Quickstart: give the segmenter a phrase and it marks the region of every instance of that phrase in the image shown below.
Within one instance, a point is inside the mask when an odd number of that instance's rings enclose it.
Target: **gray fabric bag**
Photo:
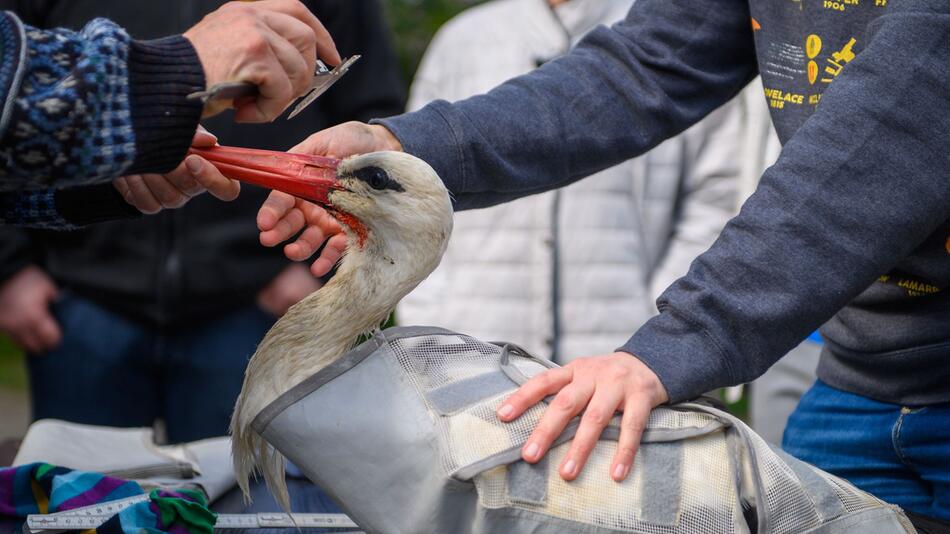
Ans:
[[[618,417],[605,432],[578,480],[563,482],[556,470],[576,429],[576,420],[539,464],[532,466],[520,460],[520,450],[544,409],[536,405],[514,423],[501,423],[494,415],[502,400],[524,381],[554,364],[533,357],[515,346],[487,343],[440,328],[406,327],[384,330],[283,395],[259,414],[253,428],[326,491],[365,531],[387,533],[697,533],[859,533],[864,534],[916,532],[902,512],[843,481],[773,449],[737,418],[707,405],[691,403],[656,408],[652,413],[629,478],[617,484],[607,474],[616,445]]]

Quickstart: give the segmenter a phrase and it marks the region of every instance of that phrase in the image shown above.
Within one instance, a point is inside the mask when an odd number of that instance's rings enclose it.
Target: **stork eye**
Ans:
[[[369,184],[375,189],[383,189],[386,185],[389,180],[387,175],[380,169],[374,168],[372,173],[370,175]]]
[[[354,176],[364,182],[374,189],[379,190],[383,190],[388,189],[398,191],[404,191],[403,187],[389,176],[386,171],[378,167],[373,166],[369,166],[357,170],[353,172]]]

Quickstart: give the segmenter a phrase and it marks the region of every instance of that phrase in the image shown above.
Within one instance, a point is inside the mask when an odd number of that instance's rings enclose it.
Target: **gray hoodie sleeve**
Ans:
[[[950,4],[944,0],[905,0],[894,3],[876,22],[870,43],[825,92],[816,113],[787,141],[779,162],[765,173],[759,188],[714,244],[659,300],[660,315],[648,322],[622,349],[636,355],[657,373],[673,401],[686,399],[718,386],[741,383],[756,376],[917,247],[948,218],[950,153],[946,149],[946,132],[950,130],[950,103],[944,91],[950,84],[946,44],[950,31]],[[640,153],[692,123],[736,93],[755,73],[753,45],[746,0],[639,0],[624,23],[594,32],[572,53],[490,92],[452,105],[440,101],[412,114],[383,121],[409,151],[431,162],[457,198],[460,209],[487,205],[559,186]]]
[[[757,189],[709,250],[693,263],[688,274],[673,284],[657,301],[661,314],[650,321],[621,349],[637,355],[659,375],[673,401],[687,399],[715,387],[738,384],[753,379],[924,242],[947,221],[950,202],[949,160],[945,133],[950,130],[950,103],[944,91],[950,84],[946,43],[950,35],[950,4],[942,0],[909,0],[895,4],[871,26],[872,38],[868,45],[826,91],[815,114],[786,142],[778,162],[766,171]],[[924,257],[908,268],[928,268]],[[908,332],[908,344],[916,333]]]
[[[451,104],[439,100],[416,112],[378,121],[398,136],[405,150],[431,163],[453,193],[459,209],[482,207],[559,187],[648,151],[661,141],[679,133],[734,96],[756,73],[750,16],[745,0],[639,0],[625,20],[609,29],[602,27],[591,32],[572,52],[524,76],[517,77],[486,94]]]

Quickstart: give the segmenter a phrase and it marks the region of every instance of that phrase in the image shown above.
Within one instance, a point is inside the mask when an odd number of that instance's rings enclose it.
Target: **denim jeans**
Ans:
[[[833,388],[819,380],[803,397],[795,412],[790,416],[784,436],[783,449],[794,456],[848,480],[865,491],[914,513],[950,520],[950,403],[913,407],[884,403]]]
[[[124,427],[151,426],[158,417],[164,420],[170,442],[183,442],[227,434],[234,402],[241,389],[245,364],[275,319],[254,306],[248,306],[191,328],[165,332],[129,320],[82,297],[67,292],[54,304],[53,311],[63,330],[63,338],[59,347],[46,354],[29,356],[29,368],[34,419],[55,418],[82,423]]]
[[[283,511],[269,492],[262,479],[250,479],[250,503],[245,502],[244,497],[237,486],[213,503],[212,508],[216,513],[266,513]],[[339,507],[320,488],[301,476],[292,475],[288,473],[286,480],[290,499],[291,511],[302,513],[343,513]],[[288,529],[249,529],[247,534],[292,534]],[[326,533],[342,531],[340,529],[322,529],[314,532]],[[242,530],[229,530],[228,534],[243,534]],[[348,531],[352,532],[352,529],[342,529]]]

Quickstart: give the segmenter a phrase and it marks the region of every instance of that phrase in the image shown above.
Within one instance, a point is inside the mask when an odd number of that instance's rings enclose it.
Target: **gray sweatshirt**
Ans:
[[[759,71],[762,75],[774,121],[784,145],[779,161],[766,171],[757,190],[711,248],[657,300],[661,312],[620,348],[637,356],[656,372],[674,402],[689,398],[715,387],[743,383],[756,377],[821,324],[827,344],[818,376],[833,386],[884,401],[914,405],[950,401],[950,152],[946,135],[950,130],[950,1],[931,0],[639,0],[623,23],[593,31],[572,53],[484,94],[453,104],[438,101],[417,112],[382,120],[408,151],[430,162],[455,195],[458,209],[476,208],[559,187],[641,153],[689,126],[736,94]]]

